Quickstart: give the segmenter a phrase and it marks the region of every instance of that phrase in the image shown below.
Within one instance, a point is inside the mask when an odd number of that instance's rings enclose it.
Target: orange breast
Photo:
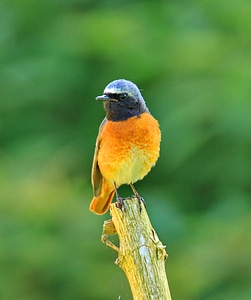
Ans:
[[[117,122],[107,121],[102,130],[100,137],[100,148],[98,154],[98,164],[103,177],[108,181],[113,182],[115,181],[118,186],[135,182],[143,178],[148,173],[159,157],[160,141],[160,131],[158,122],[148,113],[144,113],[137,117],[133,117],[126,120]]]

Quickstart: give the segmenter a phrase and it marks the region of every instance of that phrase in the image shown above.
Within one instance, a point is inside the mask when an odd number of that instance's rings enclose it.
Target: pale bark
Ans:
[[[151,224],[143,203],[141,203],[141,212],[138,199],[133,197],[124,200],[124,206],[122,210],[116,206],[116,202],[112,204],[110,209],[112,220],[105,221],[102,236],[102,241],[107,245],[118,252],[118,257],[115,263],[122,268],[126,275],[130,285],[134,300],[171,300],[171,298],[165,268],[165,261],[167,257],[165,247],[161,242]],[[119,247],[115,246],[109,239],[109,235],[117,233],[119,238],[120,243]]]

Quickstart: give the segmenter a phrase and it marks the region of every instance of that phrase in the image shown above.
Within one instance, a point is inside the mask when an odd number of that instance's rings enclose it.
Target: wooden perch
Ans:
[[[111,204],[110,212],[111,212],[112,219],[104,222],[103,232],[101,240],[108,246],[118,252],[118,257],[115,263],[121,267],[125,273],[128,279],[130,285],[134,300],[171,300],[171,297],[165,270],[165,260],[167,256],[164,246],[159,239],[149,220],[146,210],[143,204],[141,206],[142,209],[140,213],[139,201],[136,197],[125,199],[124,204],[125,209],[122,210],[116,206],[116,203]],[[115,246],[109,239],[109,235],[118,233],[120,243],[119,247]]]

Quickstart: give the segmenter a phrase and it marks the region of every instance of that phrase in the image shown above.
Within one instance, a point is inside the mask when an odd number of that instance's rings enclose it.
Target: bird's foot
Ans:
[[[121,198],[123,197],[117,197],[116,207],[117,207],[122,210],[125,211],[126,211],[125,199],[126,200],[131,200],[136,197],[138,201],[140,210],[140,214],[142,210],[142,205],[144,205],[146,209],[146,204],[144,198],[138,195],[136,196],[137,195],[133,195],[130,197]]]
[[[123,198],[119,196],[120,197],[116,197],[117,201],[116,203],[116,207],[124,211],[126,211],[125,200],[126,200],[130,199],[128,197],[124,198]]]
[[[116,197],[117,202],[116,203],[116,207],[122,210],[126,211],[125,204],[124,202],[127,198],[120,197],[118,193],[117,187],[115,182],[114,181],[114,186]]]
[[[146,209],[146,203],[143,197],[141,197],[138,193],[137,195],[133,195],[132,197],[136,197],[138,200],[139,205],[140,209],[140,214],[142,210],[142,202],[144,206]]]
[[[136,197],[138,200],[140,208],[140,213],[142,210],[142,202],[144,205],[146,209],[146,203],[143,197],[141,197],[137,191],[132,183],[130,185],[134,193],[133,197]]]

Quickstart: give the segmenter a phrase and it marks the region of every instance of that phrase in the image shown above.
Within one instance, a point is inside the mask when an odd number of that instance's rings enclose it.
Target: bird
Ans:
[[[92,212],[101,215],[107,212],[116,193],[117,202],[121,204],[122,199],[118,193],[118,189],[122,184],[130,185],[134,194],[139,200],[144,202],[143,198],[137,192],[133,184],[142,179],[148,174],[159,158],[160,152],[161,133],[158,121],[152,116],[137,85],[131,81],[124,79],[119,79],[111,82],[106,86],[102,95],[96,97],[96,100],[103,102],[106,115],[100,125],[96,143],[92,167],[91,179],[94,195],[89,207]]]

